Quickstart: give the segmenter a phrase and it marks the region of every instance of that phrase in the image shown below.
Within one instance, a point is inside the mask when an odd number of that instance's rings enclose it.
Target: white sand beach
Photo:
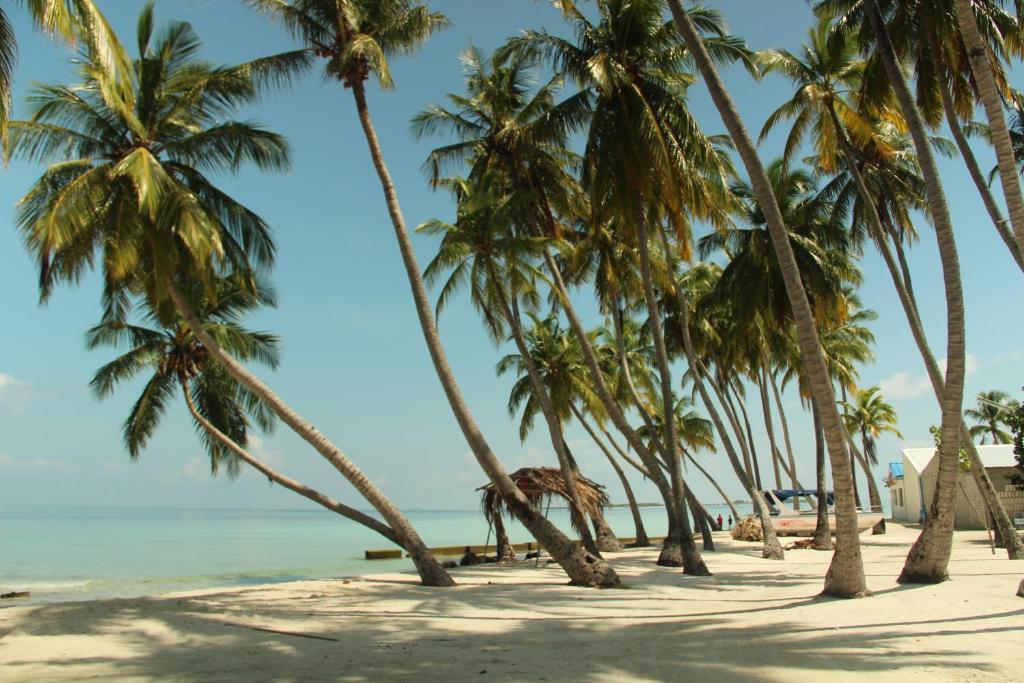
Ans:
[[[392,680],[703,681],[1021,681],[1021,647],[1024,642],[1024,600],[1014,596],[1024,565],[990,553],[984,532],[958,532],[950,569],[955,579],[939,585],[902,587],[894,582],[916,530],[891,524],[887,536],[862,536],[871,599],[839,600],[817,597],[830,554],[794,549],[783,563],[760,560],[757,545],[732,541],[718,533],[718,552],[704,555],[714,577],[692,578],[654,565],[655,550],[633,550],[610,556],[630,589],[605,591],[567,587],[557,566],[473,567],[454,571],[457,589],[428,589],[417,586],[413,576],[403,574],[291,583],[126,600],[107,600],[0,609],[0,681],[62,681],[88,679],[128,681],[370,681]]]

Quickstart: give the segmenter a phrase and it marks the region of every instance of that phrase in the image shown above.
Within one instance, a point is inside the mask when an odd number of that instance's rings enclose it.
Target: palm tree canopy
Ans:
[[[581,349],[574,335],[562,327],[557,318],[553,316],[541,319],[530,313],[533,325],[524,331],[526,344],[540,375],[542,383],[559,418],[564,422],[572,418],[572,405],[581,404],[587,412],[600,415],[599,402],[590,384]],[[497,374],[513,373],[517,378],[511,390],[508,405],[509,415],[514,416],[522,410],[519,432],[520,438],[524,440],[532,429],[536,417],[541,411],[540,401],[529,378],[524,360],[517,352],[503,357],[497,365]]]
[[[123,438],[131,459],[137,458],[155,432],[169,404],[179,389],[188,392],[199,413],[222,432],[244,448],[252,422],[267,432],[273,428],[273,414],[254,394],[231,377],[198,341],[181,318],[167,320],[148,308],[139,324],[133,324],[124,317],[108,317],[86,333],[87,348],[110,347],[125,352],[98,370],[90,384],[97,397],[106,398],[124,383],[142,374],[149,377],[123,425]],[[205,297],[202,288],[193,286],[189,292],[206,331],[237,358],[244,361],[256,361],[275,369],[279,360],[279,341],[270,333],[250,331],[241,325],[241,318],[261,305],[274,303],[273,292],[261,285],[256,295],[238,288],[234,282],[218,281],[215,297]],[[238,462],[233,453],[197,423],[196,427],[210,458],[212,472],[216,474],[223,463],[232,477],[238,472]]]
[[[902,436],[896,427],[897,417],[893,407],[885,402],[878,386],[856,391],[853,402],[844,403],[843,419],[851,435],[861,434],[865,448],[865,454],[871,463],[877,465],[877,450],[874,442],[882,433],[889,432],[902,439]]]
[[[688,228],[691,219],[707,220],[717,225],[726,225],[731,204],[727,179],[733,175],[731,164],[714,139],[703,134],[688,109],[684,93],[694,78],[688,69],[692,59],[671,22],[664,20],[662,0],[600,0],[597,4],[598,21],[593,22],[571,6],[562,5],[574,35],[574,42],[544,31],[528,30],[510,40],[505,50],[544,58],[594,100],[585,144],[582,177],[591,205],[591,224],[596,225],[615,217],[631,225],[639,218],[636,209],[638,196],[653,216],[664,216],[680,239],[681,254],[689,256]],[[728,34],[717,11],[694,7],[690,15],[707,35],[708,49],[722,62],[740,61],[753,71],[753,58],[743,41]]]
[[[969,430],[972,438],[980,438],[983,444],[989,436],[994,444],[1008,444],[1013,442],[1013,435],[1002,427],[1008,427],[1010,415],[1015,406],[1007,393],[1000,390],[981,391],[976,398],[976,408],[968,408],[964,410],[964,416],[976,422]]]
[[[36,27],[45,33],[58,36],[71,45],[82,43],[87,45],[106,69],[119,75],[110,80],[111,87],[121,91],[125,82],[124,74],[130,72],[130,61],[104,16],[91,0],[26,0],[25,4]],[[17,43],[8,17],[4,9],[0,7],[0,143],[7,144],[8,120],[11,109],[11,90],[13,73],[17,60]]]
[[[389,57],[414,51],[431,35],[448,24],[443,14],[431,12],[425,4],[404,0],[247,0],[249,5],[276,18],[314,55],[325,60],[324,77],[343,82],[347,88],[364,82],[373,74],[384,88],[392,88],[394,84],[388,64]]]
[[[831,318],[842,318],[845,313],[846,300],[842,292],[845,285],[860,283],[860,273],[852,259],[848,234],[832,219],[829,205],[817,198],[813,179],[806,171],[788,168],[782,159],[777,159],[766,169],[788,229],[790,242],[812,309],[819,322]],[[708,234],[698,242],[698,252],[703,259],[720,249],[729,259],[717,283],[715,296],[728,298],[741,320],[752,321],[760,314],[781,322],[792,318],[790,306],[764,216],[750,186],[742,181],[733,184],[733,191],[745,207],[745,222],[751,227],[736,227]]]
[[[264,87],[279,83],[309,63],[303,52],[288,53],[233,66],[217,66],[199,59],[201,42],[189,24],[175,21],[155,33],[152,4],[141,11],[137,29],[138,55],[126,77],[129,86],[119,93],[110,84],[118,78],[92,46],[84,45],[78,61],[79,85],[37,85],[29,99],[33,111],[30,120],[12,122],[8,156],[52,164],[18,204],[17,221],[28,249],[39,265],[41,298],[45,300],[58,283],[76,283],[98,260],[103,271],[106,303],[142,292],[155,308],[167,303],[166,281],[172,277],[203,281],[211,295],[217,278],[233,274],[250,283],[273,263],[275,250],[269,227],[258,215],[215,186],[207,173],[219,171],[236,172],[244,163],[276,172],[290,167],[289,147],[283,137],[253,122],[230,119],[241,107],[256,100]]]

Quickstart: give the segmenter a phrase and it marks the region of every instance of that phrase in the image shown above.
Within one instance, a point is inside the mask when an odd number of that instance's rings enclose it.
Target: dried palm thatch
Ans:
[[[533,505],[540,507],[556,496],[563,498],[571,506],[571,502],[561,470],[556,468],[538,467],[539,468],[525,467],[510,474],[511,479]],[[608,497],[603,486],[582,476],[578,472],[574,474],[576,489],[582,506],[581,517],[585,519],[598,516],[609,501]],[[501,495],[491,483],[476,490],[483,492],[481,502],[483,511],[488,522],[494,524],[499,523],[502,515],[512,516]]]
[[[763,541],[763,535],[761,521],[757,515],[750,515],[738,521],[731,531],[731,537],[736,540],[749,541]]]

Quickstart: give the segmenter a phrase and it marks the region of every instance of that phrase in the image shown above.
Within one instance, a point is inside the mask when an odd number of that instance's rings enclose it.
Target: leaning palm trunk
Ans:
[[[422,333],[436,372],[457,422],[474,456],[511,511],[568,574],[572,584],[586,586],[614,586],[619,584],[618,575],[605,561],[578,547],[531,505],[511,479],[479,429],[458,386],[441,343],[427,293],[399,204],[395,188],[385,162],[367,104],[364,83],[356,82],[352,87],[358,114],[382,188],[411,289]]]
[[[607,520],[601,507],[597,507],[589,512],[594,532],[595,543],[601,552],[618,552],[622,551],[622,546]],[[568,456],[569,465],[575,481],[576,476],[583,476],[576,460],[563,437],[563,447]]]
[[[634,547],[646,547],[650,545],[636,499],[625,473],[612,454],[594,430],[584,418],[575,405],[571,405],[570,409],[577,420],[606,457],[619,479],[627,499],[635,527],[635,538]]]
[[[552,404],[524,337],[516,301],[513,298],[511,306],[502,291],[499,296],[503,314],[511,329],[515,344],[525,365],[534,393],[537,397],[548,428],[550,437],[570,499],[570,513],[574,521],[574,526],[578,531],[584,547],[593,554],[600,556],[600,551],[589,531],[584,516],[584,508],[580,501],[571,457],[567,451],[562,432],[561,421]],[[491,275],[497,279],[497,273],[492,271]],[[604,548],[611,551],[615,548]]]
[[[694,521],[695,527],[699,529],[702,537],[703,546],[703,550],[708,551],[714,551],[715,549],[712,531],[709,521],[710,515],[693,494],[691,490],[687,490],[686,495]]]
[[[959,469],[958,459],[965,366],[965,332],[963,296],[955,238],[945,196],[923,120],[904,78],[902,70],[875,0],[868,0],[866,8],[888,78],[892,84],[914,141],[926,187],[929,210],[935,230],[942,267],[947,309],[947,367],[941,403],[941,445],[939,449],[939,468],[936,494],[933,498],[930,513],[921,534],[909,552],[904,568],[899,578],[901,582],[939,582],[948,578],[948,563],[952,548],[953,527],[955,519],[953,504],[957,476]]]
[[[856,448],[849,430],[844,430],[844,436],[846,440],[849,453],[851,471],[853,475],[854,493],[854,498],[857,506],[862,507],[857,480],[857,470],[855,454]],[[845,385],[840,385],[841,395],[841,402],[844,406],[849,402]]]
[[[1024,253],[1024,200],[1015,166],[1015,157],[1003,110],[1003,102],[996,85],[988,53],[982,41],[973,11],[971,0],[954,0],[958,25],[968,53],[970,68],[986,113],[997,158],[1000,179],[1017,245],[1018,251]]]
[[[782,428],[789,466],[788,472],[794,489],[803,489],[798,480],[795,458],[791,442],[787,418],[776,379],[773,373],[769,372],[767,374],[771,385],[775,402],[778,409],[780,422]],[[799,498],[794,498],[794,509],[799,511]]]
[[[868,460],[865,454],[858,449],[851,434],[848,439],[848,445],[852,456],[861,467],[865,475],[868,487],[869,503],[871,512],[882,512],[882,507],[881,498]],[[872,527],[872,535],[879,535],[887,533],[884,518]],[[865,453],[867,452],[867,438],[865,435],[863,438]]]
[[[943,406],[945,391],[945,380],[928,342],[925,334],[905,257],[898,236],[892,236],[900,257],[898,265],[889,247],[887,235],[859,168],[855,161],[852,147],[842,129],[837,125],[840,143],[849,160],[848,167],[851,172],[875,241],[892,279],[914,339],[926,367],[926,371],[939,405]],[[971,464],[971,473],[994,521],[998,534],[1008,539],[1006,549],[1010,559],[1024,559],[1024,547],[996,493],[994,486],[982,462],[962,416],[959,416],[959,441],[967,451]],[[839,124],[834,109],[831,113],[834,124]],[[869,486],[874,483],[869,472],[868,476]]]
[[[763,369],[757,375],[756,382],[759,390],[764,422],[768,437],[770,451],[776,488],[781,489],[783,488],[780,471],[779,462],[781,458],[776,442],[773,422],[766,384],[767,382],[766,377],[767,371]]]
[[[318,491],[272,469],[216,427],[198,411],[186,386],[182,383],[182,392],[189,411],[194,420],[204,429],[239,458],[264,475],[270,480],[298,494],[327,509],[377,532],[396,545],[404,547],[402,542],[392,529],[378,520],[360,511],[343,504]]]
[[[828,501],[827,480],[825,470],[826,461],[824,440],[822,432],[820,412],[816,403],[811,399],[814,430],[815,434],[815,452],[817,513],[815,530],[813,536],[815,546],[819,549],[826,550],[832,547],[830,525],[828,515]]]
[[[692,534],[686,529],[679,531],[679,520],[680,514],[685,515],[685,507],[681,511],[672,489],[660,470],[657,459],[630,425],[607,385],[596,354],[584,328],[573,306],[561,272],[549,251],[544,252],[545,263],[551,275],[555,293],[563,309],[583,353],[585,364],[597,395],[609,418],[640,458],[665,503],[668,519],[669,533],[658,560],[660,564],[676,566],[683,564],[685,574],[706,575],[708,570],[701,559],[689,555],[690,560],[697,560],[691,566],[686,565],[687,556],[675,539],[680,533],[689,538],[689,543],[693,544]]]
[[[733,387],[733,392],[736,396],[738,405],[743,418],[744,426],[751,454],[751,458],[753,465],[756,484],[760,490],[766,488],[763,484],[759,466],[759,461],[750,421],[745,405],[745,398],[739,394],[738,390]]]
[[[955,109],[948,81],[944,78],[938,78],[938,85],[946,121],[971,177],[994,226],[1019,268],[1024,272],[1024,255],[995,200],[960,123],[959,117]],[[940,74],[943,66],[939,50],[939,41],[933,39],[931,49],[932,64]]]
[[[703,564],[686,520],[685,506],[686,488],[681,473],[681,456],[679,440],[676,431],[674,415],[675,401],[666,345],[661,322],[661,314],[654,288],[650,256],[650,244],[643,207],[638,193],[636,198],[635,221],[644,295],[659,374],[663,405],[663,421],[665,454],[672,490],[679,509],[677,523],[678,538],[674,540],[681,545],[685,564]]]
[[[717,383],[712,380],[702,362],[697,358],[689,328],[689,303],[686,292],[677,282],[673,281],[673,291],[680,314],[679,325],[686,359],[696,388],[721,440],[736,475],[744,489],[751,498],[753,507],[762,524],[762,557],[766,559],[784,559],[784,551],[776,536],[767,504],[764,497],[754,485],[741,463],[718,410],[707,388],[710,384],[724,410],[728,411],[728,404]],[[675,272],[676,265],[668,243],[667,235],[662,231],[661,238],[669,263],[669,272]],[[738,523],[741,517],[715,482],[716,487],[730,506]],[[730,415],[735,429],[736,420]],[[708,476],[701,466],[697,467]]]
[[[353,485],[356,489],[384,518],[411,556],[424,585],[443,587],[451,586],[455,583],[433,556],[408,520],[388,498],[342,452],[311,424],[299,415],[258,378],[223,349],[207,331],[176,284],[168,279],[167,286],[168,292],[179,312],[195,336],[211,355],[237,380],[250,390],[299,436],[312,446]]]
[[[1020,597],[1024,598],[1024,580],[1023,578],[1018,587],[1018,589],[1016,594],[1019,598]]]
[[[867,451],[866,436],[862,441],[864,451],[859,450],[853,441],[851,436],[849,446],[852,453],[861,467],[865,475],[868,486],[868,491],[870,508],[872,512],[880,512],[882,508],[881,497],[866,455]]]
[[[690,461],[704,476],[712,485],[722,498],[725,503],[728,507],[732,515],[734,520],[740,519],[740,515],[732,502],[724,491],[717,482],[700,464],[689,452],[685,452],[686,456]]]
[[[715,384],[715,391],[725,414],[729,420],[743,456],[745,469],[748,477],[754,482],[759,491],[761,487],[759,478],[755,476],[755,471],[751,457],[750,446],[739,423],[738,412],[732,400],[732,396],[722,370],[718,368]]]
[[[926,372],[932,385],[934,394],[941,405],[945,385],[941,370],[926,338],[908,269],[897,265],[884,234],[875,240],[889,271],[915,341],[926,367]],[[1024,559],[1024,546],[997,494],[994,486],[981,460],[966,424],[961,417],[960,423],[961,447],[966,450],[971,463],[971,473],[994,521],[998,537],[1006,539],[1005,546],[1009,559]],[[878,214],[872,208],[866,214],[870,217]],[[906,261],[900,256],[901,265]],[[895,245],[900,249],[898,240]]]
[[[837,547],[825,578],[824,593],[844,597],[862,596],[868,593],[865,578],[858,534],[857,515],[852,494],[852,473],[849,467],[843,435],[844,426],[838,412],[827,367],[822,353],[818,333],[782,217],[769,180],[757,154],[755,146],[719,76],[697,28],[678,0],[669,0],[673,18],[708,86],[709,91],[735,145],[750,178],[756,199],[765,216],[791,307],[802,357],[812,394],[821,406],[822,419],[832,467],[836,499]]]

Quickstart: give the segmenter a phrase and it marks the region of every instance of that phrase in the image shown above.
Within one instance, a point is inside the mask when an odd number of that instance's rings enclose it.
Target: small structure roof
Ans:
[[[538,506],[556,496],[572,504],[561,470],[556,468],[542,467],[525,467],[509,474],[510,477],[531,503]],[[582,506],[581,514],[595,518],[609,502],[604,487],[575,472],[574,477],[575,486]],[[492,483],[476,489],[482,492],[482,507],[486,518],[489,522],[500,521],[501,514],[512,515],[506,504]],[[577,521],[573,518],[573,526]]]
[[[1013,445],[1009,444],[1001,445],[977,445],[978,454],[986,468],[1005,467],[1013,467],[1016,463],[1013,451]],[[905,458],[917,473],[921,474],[935,456],[936,448],[907,448],[902,451]]]

